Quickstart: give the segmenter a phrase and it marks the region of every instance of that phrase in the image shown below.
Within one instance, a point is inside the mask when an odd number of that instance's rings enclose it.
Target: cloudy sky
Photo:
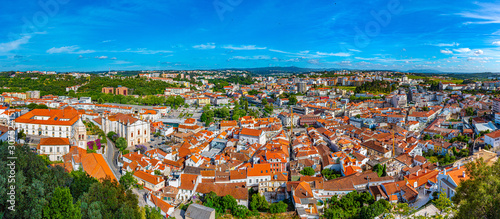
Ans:
[[[318,68],[383,69],[397,70],[430,69],[448,72],[500,72],[500,1],[489,2],[410,0],[387,0],[313,1],[299,0],[289,1],[267,0],[111,0],[93,1],[71,0],[21,0],[17,1],[4,1],[0,11],[0,70],[33,70],[86,71],[116,69],[126,70],[137,69],[201,69],[247,67],[292,66]]]

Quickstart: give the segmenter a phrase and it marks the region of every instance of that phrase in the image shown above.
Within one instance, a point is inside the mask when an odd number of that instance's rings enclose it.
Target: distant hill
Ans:
[[[231,70],[244,70],[248,71],[253,74],[264,75],[276,74],[287,73],[293,73],[291,74],[300,73],[306,73],[315,71],[334,70],[332,69],[321,69],[307,68],[303,68],[292,66],[288,67],[270,67],[250,68],[230,69]]]
[[[405,72],[412,73],[429,73],[438,74],[445,73],[438,70],[430,69],[411,69],[413,70],[409,70]]]

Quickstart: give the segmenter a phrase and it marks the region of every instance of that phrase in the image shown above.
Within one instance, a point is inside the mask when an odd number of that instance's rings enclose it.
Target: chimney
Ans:
[[[463,175],[462,173],[463,178],[465,178],[465,171],[463,171]]]
[[[416,173],[416,176],[418,176],[419,172],[418,170]]]

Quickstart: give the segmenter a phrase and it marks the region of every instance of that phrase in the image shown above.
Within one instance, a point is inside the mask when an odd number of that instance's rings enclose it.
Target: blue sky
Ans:
[[[27,1],[3,1],[0,17],[0,70],[40,70],[73,71],[158,69],[202,69],[248,67],[292,66],[318,68],[382,69],[395,70],[430,69],[448,72],[500,72],[500,1],[469,2],[465,1],[395,0],[375,1],[371,0],[331,1],[320,0],[312,1],[299,0],[289,1],[265,0],[152,0],[148,1],[130,0],[104,0],[100,1],[54,0]]]

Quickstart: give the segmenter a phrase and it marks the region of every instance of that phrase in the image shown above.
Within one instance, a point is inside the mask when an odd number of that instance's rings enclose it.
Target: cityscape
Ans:
[[[147,219],[280,218],[500,218],[500,49],[499,2],[463,2],[443,3],[407,0],[336,2],[215,0],[203,3],[191,0],[176,2],[109,1],[95,2],[48,0],[4,3],[9,12],[0,16],[6,25],[0,32],[0,189],[0,218],[143,218]]]

